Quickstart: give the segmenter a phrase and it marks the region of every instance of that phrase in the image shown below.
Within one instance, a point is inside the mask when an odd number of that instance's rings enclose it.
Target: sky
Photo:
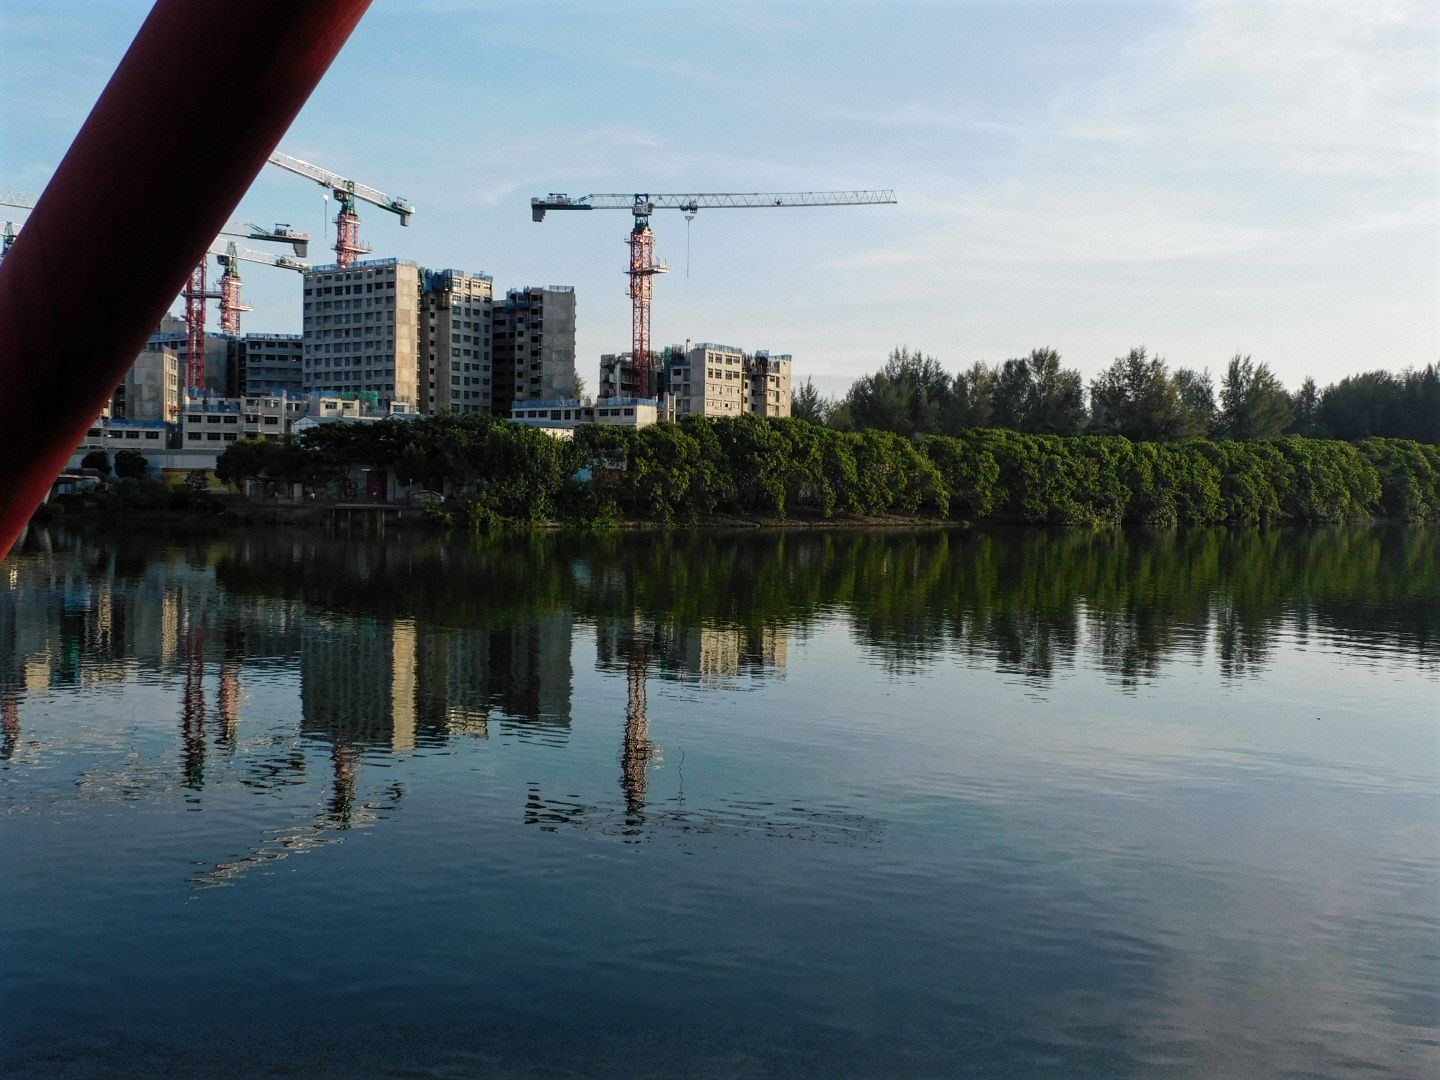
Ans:
[[[1440,12],[1428,0],[1198,0],[1127,3],[1020,0],[604,3],[376,0],[279,148],[407,199],[418,208],[412,227],[362,204],[361,237],[380,256],[491,274],[497,289],[572,284],[578,293],[577,369],[592,388],[600,354],[628,348],[627,212],[529,216],[530,196],[565,193],[896,189],[898,206],[701,211],[690,225],[674,210],[654,215],[657,254],[672,270],[656,282],[652,331],[657,342],[712,341],[794,354],[796,375],[835,395],[901,344],[934,355],[951,370],[1051,346],[1088,378],[1137,344],[1177,365],[1219,371],[1236,351],[1267,363],[1292,388],[1309,374],[1324,384],[1356,371],[1424,365],[1440,358]],[[0,0],[0,188],[40,192],[150,8],[145,0]],[[233,216],[260,223],[288,222],[317,236],[311,258],[331,262],[333,238],[321,187],[267,168]],[[299,332],[300,280],[293,273],[247,266],[245,331]],[[223,72],[201,84],[219,99]]]

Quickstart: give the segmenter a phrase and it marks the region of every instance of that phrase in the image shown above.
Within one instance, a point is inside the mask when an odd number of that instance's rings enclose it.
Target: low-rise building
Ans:
[[[637,398],[610,398],[584,402],[574,399],[562,399],[551,401],[522,401],[516,403],[511,415],[512,422],[536,426],[553,433],[564,432],[569,433],[582,424],[596,424],[640,428],[656,423],[660,416],[659,405],[655,399]]]
[[[230,398],[194,396],[187,397],[181,423],[180,444],[184,449],[223,451],[225,446],[242,438],[273,437],[336,421],[362,421],[414,414],[408,403],[392,402],[383,407],[371,406],[357,396],[328,393],[315,393],[293,397],[283,394]]]
[[[88,430],[79,447],[80,451],[104,450],[112,452],[124,449],[133,449],[145,453],[168,449],[177,426],[160,420],[135,420],[101,416]]]

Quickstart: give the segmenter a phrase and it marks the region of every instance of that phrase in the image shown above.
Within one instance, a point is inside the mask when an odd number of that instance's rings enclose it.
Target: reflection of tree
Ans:
[[[0,760],[11,761],[18,746],[21,731],[19,697],[18,692],[11,687],[0,691]]]
[[[331,745],[332,773],[333,777],[332,794],[329,806],[331,822],[337,827],[342,828],[349,825],[354,808],[359,770],[359,756],[354,747],[337,739]]]
[[[683,641],[708,627],[731,628],[739,637],[743,668],[764,673],[757,644],[768,634],[799,634],[829,611],[843,611],[861,643],[896,673],[914,670],[954,652],[1041,681],[1088,650],[1098,665],[1125,683],[1155,676],[1170,660],[1227,648],[1212,614],[1229,605],[1251,669],[1264,664],[1275,630],[1286,619],[1306,619],[1317,633],[1378,636],[1421,656],[1433,655],[1440,628],[1440,533],[1420,528],[1338,526],[1327,528],[1192,529],[1165,534],[1038,530],[677,534],[658,545],[649,536],[584,537],[537,535],[466,546],[404,537],[342,547],[314,536],[291,546],[258,542],[218,562],[218,578],[230,591],[302,598],[315,607],[383,618],[414,617],[419,625],[506,627],[564,612],[601,627],[644,620],[664,629],[666,638],[652,654],[652,673],[661,678],[686,677]]]

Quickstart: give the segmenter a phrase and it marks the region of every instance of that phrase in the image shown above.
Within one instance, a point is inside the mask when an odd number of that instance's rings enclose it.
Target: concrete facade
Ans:
[[[576,392],[575,353],[576,301],[573,287],[551,286],[507,291],[505,302],[494,306],[491,340],[495,373],[491,411],[498,416],[509,416],[516,402],[572,398]]]
[[[666,380],[676,416],[701,415],[714,417],[735,416],[751,413],[762,416],[789,417],[791,405],[792,358],[787,354],[772,355],[762,350],[750,355],[738,347],[701,342],[690,347],[683,356],[672,352],[666,372]]]
[[[491,412],[493,385],[491,345],[493,281],[489,276],[453,270],[423,271],[424,285],[421,300],[420,369],[423,376],[421,397],[414,403],[421,413],[432,414],[447,412],[461,414]]]
[[[302,376],[305,392],[371,393],[382,406],[397,401],[415,404],[421,401],[420,343],[421,270],[416,264],[392,259],[359,262],[346,269],[333,265],[310,269],[304,274]]]
[[[297,397],[303,393],[303,336],[298,334],[248,334],[234,342],[238,350],[238,371],[239,391],[246,396],[274,395],[282,393]]]
[[[239,385],[233,338],[223,334],[207,332],[204,337],[204,390],[208,393],[223,395],[236,393]],[[188,349],[188,336],[183,328],[178,331],[163,330],[152,335],[145,349],[152,351],[170,350],[179,356],[183,385]]]
[[[151,343],[139,354],[121,383],[112,395],[106,413],[110,418],[134,421],[156,421],[173,425],[179,422],[183,365],[181,355],[168,346]]]
[[[759,349],[747,361],[746,369],[749,412],[762,416],[787,417],[791,416],[792,358],[787,354],[772,355]]]
[[[614,398],[585,403],[575,399],[559,399],[551,401],[523,401],[515,403],[510,418],[515,422],[548,429],[569,430],[583,424],[600,424],[638,428],[654,424],[659,418],[659,405],[654,399]]]
[[[176,425],[158,420],[129,420],[102,417],[95,422],[87,432],[76,453],[81,456],[90,450],[103,449],[113,453],[118,450],[131,449],[147,454],[168,449]]]

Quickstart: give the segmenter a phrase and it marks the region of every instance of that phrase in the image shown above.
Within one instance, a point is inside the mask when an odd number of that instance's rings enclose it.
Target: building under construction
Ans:
[[[663,400],[665,414],[678,418],[688,415],[732,417],[748,414],[770,417],[789,417],[791,409],[792,356],[759,350],[751,354],[736,346],[688,342],[683,346],[669,346],[653,357],[648,370],[634,364],[630,353],[602,355],[598,391],[601,397],[637,397]]]

